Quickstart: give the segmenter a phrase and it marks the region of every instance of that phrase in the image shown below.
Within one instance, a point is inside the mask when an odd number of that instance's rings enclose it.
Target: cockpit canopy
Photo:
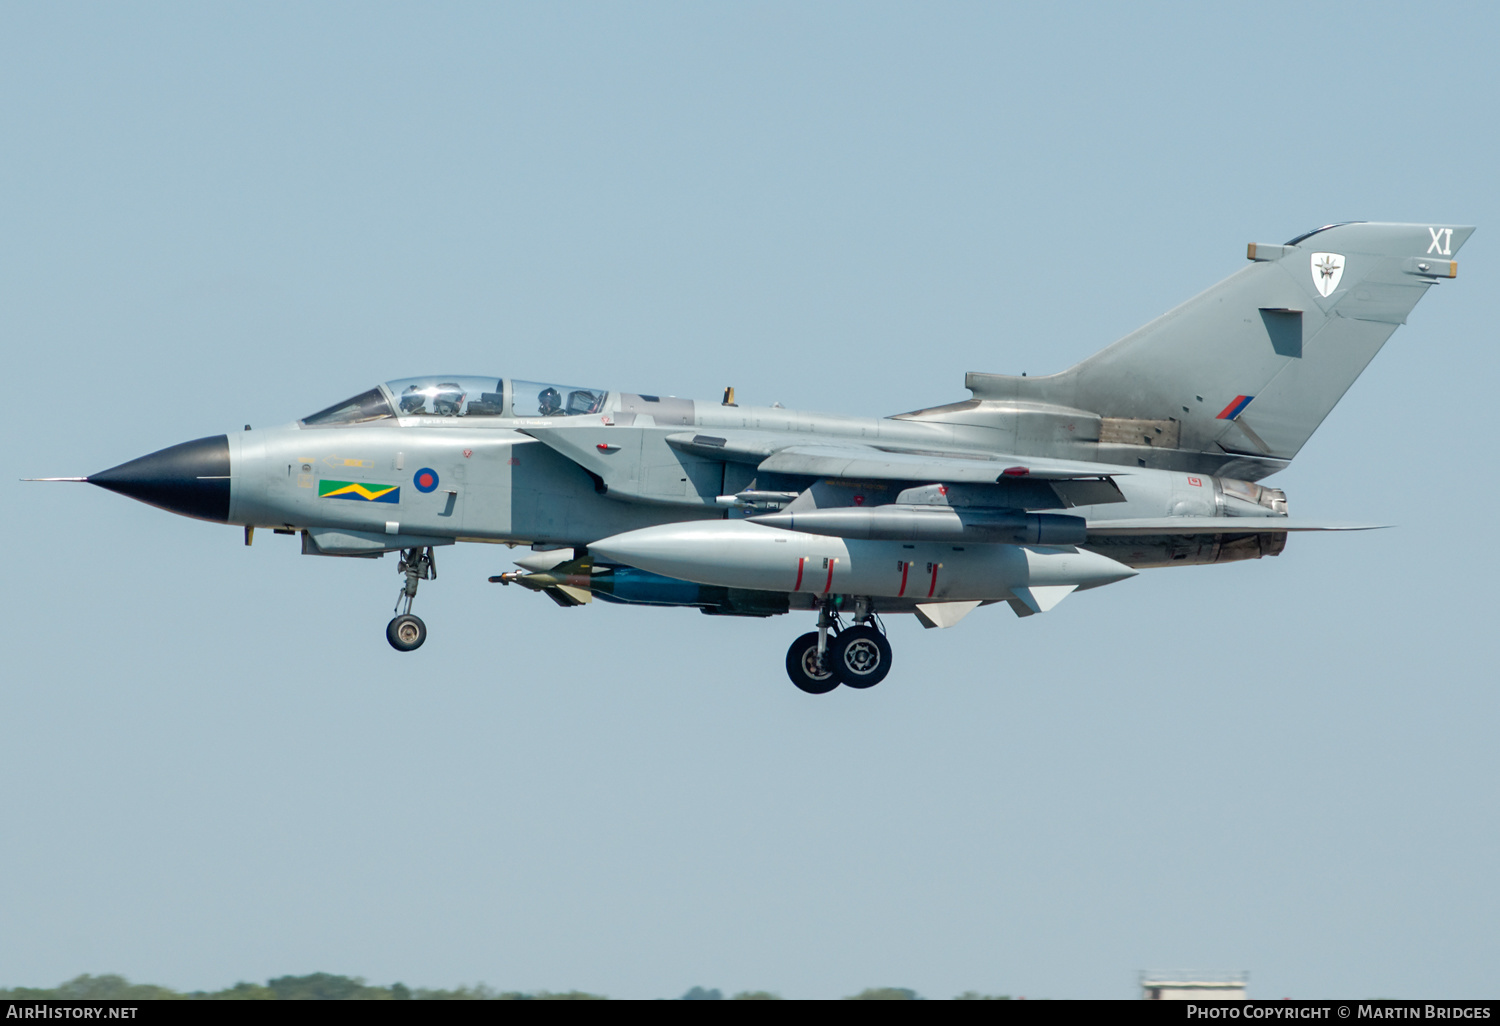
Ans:
[[[523,418],[596,414],[603,410],[608,394],[606,390],[490,377],[447,375],[393,380],[302,419],[302,426],[345,426],[393,418],[441,418],[500,417]]]
[[[603,408],[608,393],[604,390],[514,380],[510,382],[514,417],[545,416],[574,416],[600,413]]]
[[[390,394],[396,406],[397,417],[431,416],[438,417],[503,416],[504,381],[500,379],[459,376],[441,376],[402,379],[386,383],[384,387]]]

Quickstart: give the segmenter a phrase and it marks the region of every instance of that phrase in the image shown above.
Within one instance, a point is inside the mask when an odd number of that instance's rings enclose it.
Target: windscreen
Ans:
[[[384,393],[377,387],[304,418],[301,423],[306,426],[323,426],[356,424],[393,417],[393,411]]]

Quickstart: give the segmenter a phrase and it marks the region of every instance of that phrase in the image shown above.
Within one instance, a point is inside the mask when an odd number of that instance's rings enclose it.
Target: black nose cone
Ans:
[[[219,522],[227,522],[230,502],[230,458],[227,435],[219,435],[179,444],[89,476],[87,482],[179,514]]]

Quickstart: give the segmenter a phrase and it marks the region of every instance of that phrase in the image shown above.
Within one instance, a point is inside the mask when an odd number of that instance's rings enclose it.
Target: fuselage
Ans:
[[[508,399],[502,413],[479,416],[397,415],[349,424],[297,423],[228,434],[229,523],[285,530],[321,529],[454,540],[582,547],[607,536],[654,525],[736,517],[741,511],[726,508],[719,500],[753,486],[801,489],[808,481],[766,480],[752,462],[687,458],[665,444],[646,445],[638,501],[620,501],[576,463],[524,432],[533,429],[636,429],[649,442],[685,431],[796,434],[818,441],[838,439],[905,450],[972,451],[977,458],[992,455],[971,428],[912,415],[895,418],[868,418],[607,392],[592,413],[528,417],[520,400]],[[1110,519],[1215,515],[1265,489],[1200,473],[1123,467],[1117,481],[1126,501],[1068,509],[1076,516],[1107,515]],[[1182,564],[1187,558],[1135,540],[1113,555],[1130,565]],[[1204,561],[1203,541],[1195,541],[1191,562]]]
[[[458,542],[497,543],[557,551],[574,562],[558,574],[519,581],[565,604],[596,594],[614,601],[691,606],[726,615],[765,615],[790,609],[845,608],[920,613],[924,603],[1011,602],[1019,613],[1046,609],[1062,594],[1122,580],[1143,567],[1210,563],[1278,554],[1287,536],[1266,526],[1286,513],[1284,495],[1252,483],[1194,471],[1089,461],[1104,451],[1096,423],[1045,410],[1050,436],[1026,425],[1035,410],[972,402],[884,418],[863,418],[489,378],[446,376],[389,382],[294,423],[185,442],[93,476],[89,481],[188,516],[255,528],[300,535],[305,554],[373,557],[387,552],[418,553]],[[1215,518],[1211,532],[1088,533],[1093,522],[1152,521]],[[1255,516],[1259,525],[1242,534],[1220,528]]]

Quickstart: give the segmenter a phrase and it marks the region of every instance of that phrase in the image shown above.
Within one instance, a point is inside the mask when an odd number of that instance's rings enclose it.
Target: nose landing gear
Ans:
[[[392,647],[399,651],[411,651],[424,644],[427,634],[427,629],[422,619],[410,613],[420,580],[435,580],[437,575],[433,547],[403,549],[397,568],[399,572],[405,575],[405,581],[395,607],[397,614],[388,624],[386,632],[387,638]]]
[[[843,627],[830,599],[819,606],[818,630],[803,635],[793,642],[786,657],[787,673],[793,684],[808,694],[824,694],[833,690],[841,683],[857,689],[873,687],[889,674],[892,658],[891,647],[867,600],[862,599],[856,605],[853,626]]]

